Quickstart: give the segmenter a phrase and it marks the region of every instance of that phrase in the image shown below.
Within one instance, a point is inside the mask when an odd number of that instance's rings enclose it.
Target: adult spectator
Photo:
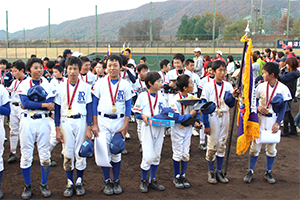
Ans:
[[[228,63],[226,69],[227,70],[226,75],[226,81],[227,81],[232,84],[233,84],[233,81],[231,77],[234,72],[235,68],[234,60],[232,55],[228,55],[230,56],[227,56],[227,61]]]
[[[126,50],[125,48],[125,55],[128,59],[128,64],[133,64],[135,69],[136,67],[136,63],[135,62],[131,57],[131,51],[128,47]]]
[[[253,57],[256,57],[258,59],[256,61],[259,65],[260,66],[259,75],[262,75],[262,68],[265,63],[262,59],[261,56],[260,52],[258,51],[254,51],[253,53]]]
[[[297,57],[296,56],[292,49],[292,46],[289,45],[283,48],[285,51],[286,56],[287,54],[287,58],[293,57]]]
[[[59,65],[63,67],[65,71],[65,63],[66,59],[70,57],[70,55],[71,57],[73,53],[72,52],[70,49],[65,49],[63,53],[63,58],[60,60]]]
[[[223,61],[225,64],[226,66],[227,64],[227,63],[223,57],[222,56],[222,51],[218,50],[217,52],[216,50],[216,59],[213,61],[219,60]]]
[[[196,57],[194,59],[195,66],[194,73],[196,73],[200,78],[204,75],[203,72],[204,59],[202,55],[201,57],[201,49],[198,47],[193,50],[195,51],[193,51]]]
[[[209,55],[205,55],[204,58],[204,65],[203,66],[204,76],[209,76],[208,72],[207,72],[206,68],[209,62],[211,62],[211,58],[212,59]]]

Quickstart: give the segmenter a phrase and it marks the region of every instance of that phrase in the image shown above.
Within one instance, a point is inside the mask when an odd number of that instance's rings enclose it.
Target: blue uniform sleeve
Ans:
[[[97,110],[98,105],[99,101],[99,97],[98,99],[95,95],[92,95],[92,103],[93,107],[92,105],[93,114],[92,112],[93,116],[97,116],[98,115]]]
[[[227,98],[225,99],[224,100],[227,106],[231,108],[234,107],[235,101],[234,97],[233,97],[232,93],[229,93],[229,91],[227,96],[226,94]]]
[[[42,106],[42,103],[35,102],[30,100],[29,99],[27,95],[21,95],[20,93],[20,99],[22,104],[25,109],[37,109],[41,110]]]
[[[208,114],[202,114],[203,118],[203,121],[205,128],[209,128],[210,126],[209,122],[209,118]],[[207,100],[206,99],[202,99],[201,102],[202,103],[207,103]]]
[[[2,106],[0,106],[0,114],[2,115],[9,116],[11,111],[10,104],[8,101],[7,103]]]
[[[189,114],[181,115],[177,114],[179,113],[175,113],[175,123],[181,123],[187,120],[192,117],[190,113]]]
[[[61,110],[61,106],[55,103],[55,108],[54,115],[55,113],[54,119],[56,128],[58,126],[60,126]]]
[[[47,103],[53,103],[54,101],[54,97],[51,97],[47,99],[46,102]]]
[[[280,124],[284,117],[287,103],[287,101],[284,101],[284,105],[283,106],[280,110],[278,116],[276,120],[276,122]]]
[[[200,114],[197,112],[196,116],[199,120],[201,122],[202,121],[201,118]]]
[[[131,70],[127,70],[128,75],[132,83],[135,83],[136,82],[136,78],[135,77],[130,71]]]
[[[142,114],[138,113],[135,113],[135,118],[142,120]]]
[[[93,110],[92,112],[93,106],[92,102],[88,103],[86,106],[87,114],[86,121],[88,126],[92,126],[92,118],[93,114],[92,116]]]
[[[131,113],[131,99],[130,99],[126,101],[125,102],[125,117],[130,117]]]

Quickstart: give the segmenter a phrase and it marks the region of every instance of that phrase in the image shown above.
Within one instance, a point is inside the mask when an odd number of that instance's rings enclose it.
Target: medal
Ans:
[[[70,101],[69,83],[69,79],[67,79],[67,94],[68,110],[67,117],[70,117],[71,115],[71,107],[76,93],[79,83],[80,80],[78,79],[76,84],[72,95],[71,99]]]
[[[187,106],[183,106],[183,104],[181,104],[181,114],[184,115],[184,110],[185,110]],[[180,91],[178,94],[179,94],[180,99],[182,99],[182,95]],[[188,97],[188,94],[185,96]]]
[[[151,96],[150,98],[150,93],[151,92],[147,91],[148,99],[150,108],[151,116],[152,117],[154,116],[154,112],[153,109],[154,111],[157,103],[158,98],[158,94],[156,92],[155,102],[153,107],[152,108]]]
[[[218,93],[215,79],[214,82],[215,93],[217,105],[218,110],[217,108],[217,113],[218,115],[222,112],[218,109],[220,109],[220,103],[219,102],[222,95],[223,90],[224,86],[223,81],[222,83],[221,90],[219,96]]]
[[[218,109],[217,112],[218,115],[222,112]]]
[[[180,129],[183,129],[185,127],[182,125],[181,124]]]
[[[29,115],[32,117],[34,116],[34,112],[32,110]]]
[[[270,100],[269,97],[269,82],[267,83],[266,96],[266,108],[268,112],[269,115],[269,109],[270,103],[273,97],[278,84],[278,81],[277,81],[271,94]]]
[[[113,96],[111,85],[110,77],[108,75],[108,83],[110,95],[111,97],[112,105],[113,109],[112,107],[112,112],[115,112],[113,113],[117,112],[116,105],[117,104],[115,104],[118,91],[119,87],[120,79],[119,77],[116,90],[114,97]]]

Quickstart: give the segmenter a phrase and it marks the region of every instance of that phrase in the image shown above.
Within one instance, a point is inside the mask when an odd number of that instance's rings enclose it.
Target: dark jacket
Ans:
[[[299,71],[292,71],[290,72],[284,72],[284,74],[283,75],[279,77],[279,81],[285,84],[289,89],[293,99],[295,97],[295,93],[297,88],[297,80],[300,76],[300,75]]]

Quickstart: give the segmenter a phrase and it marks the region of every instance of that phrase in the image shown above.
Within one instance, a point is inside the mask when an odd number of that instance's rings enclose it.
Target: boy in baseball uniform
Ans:
[[[19,94],[23,110],[21,111],[20,128],[20,140],[21,160],[20,165],[25,183],[25,187],[21,197],[24,199],[28,199],[32,196],[31,173],[31,168],[33,157],[33,151],[36,141],[39,156],[41,171],[41,178],[40,189],[43,196],[47,197],[51,196],[51,192],[48,188],[47,181],[50,169],[50,125],[48,117],[49,115],[49,111],[54,111],[54,105],[53,100],[56,92],[52,84],[49,83],[46,79],[42,77],[44,69],[42,60],[35,57],[28,60],[25,67],[32,77],[23,80],[19,87]],[[42,94],[47,95],[45,102],[38,102],[34,101],[27,96],[28,90],[35,86],[41,86],[43,90]]]
[[[160,113],[162,108],[167,106],[167,102],[160,92],[161,86],[161,80],[160,76],[158,72],[148,72],[146,76],[145,80],[148,90],[143,92],[139,95],[134,107],[133,110],[137,119],[141,120],[141,132],[140,138],[142,142],[143,156],[142,155],[141,170],[142,177],[139,190],[143,193],[148,192],[148,187],[161,191],[165,189],[165,187],[159,184],[156,179],[156,174],[158,166],[160,162],[161,153],[163,142],[164,131],[164,127],[157,127],[149,126],[148,119],[155,115]],[[150,177],[148,183],[148,173],[150,169]]]
[[[278,81],[279,73],[279,67],[277,63],[269,62],[264,65],[262,69],[263,73],[264,82],[258,85],[256,89],[257,108],[258,114],[260,131],[266,131],[264,130],[272,131],[272,133],[277,133],[280,127],[280,124],[283,119],[285,112],[287,101],[292,100],[291,95],[289,90],[287,86],[282,83]],[[277,152],[275,143],[266,144],[266,166],[265,173],[264,177],[268,183],[272,184],[276,182],[272,175],[272,169],[275,158]],[[262,146],[262,143],[257,143],[255,139],[251,144],[249,154],[250,154],[248,171],[243,180],[246,183],[251,183],[253,177],[255,165]],[[276,105],[272,105],[272,99],[279,95],[284,103],[282,107],[276,107]]]
[[[55,87],[66,80],[67,79],[63,77],[63,68],[59,65],[55,65],[53,68],[53,77],[50,82],[50,83],[54,85],[54,87]]]
[[[108,57],[107,64],[107,69],[108,75],[104,78],[99,79],[96,83],[93,90],[93,126],[92,131],[97,138],[100,134],[104,134],[106,138],[106,147],[101,148],[107,148],[107,159],[111,162],[113,174],[113,180],[110,179],[110,167],[101,166],[104,177],[103,191],[106,195],[119,194],[123,192],[120,183],[119,178],[121,167],[121,153],[115,155],[110,152],[110,147],[111,141],[115,133],[121,132],[124,138],[127,131],[131,112],[131,103],[132,93],[130,84],[119,76],[122,65],[122,58],[118,55],[113,55],[113,54]],[[97,151],[95,151],[95,157],[97,157]]]
[[[22,109],[20,105],[21,103],[20,98],[18,92],[20,84],[24,80],[27,78],[25,74],[25,64],[22,60],[18,60],[12,63],[12,71],[15,78],[15,79],[10,86],[9,89],[11,96],[11,104],[10,125],[10,153],[8,161],[8,163],[12,163],[18,160],[16,153],[17,148],[18,144],[19,135],[20,123],[20,117]]]
[[[164,92],[164,88],[163,88],[165,83],[167,74],[170,70],[170,61],[167,59],[163,59],[160,63],[161,70],[157,73],[159,73],[161,77],[161,81],[162,85],[161,92],[164,96],[166,96]]]
[[[5,59],[1,59],[0,62],[0,81],[1,81],[0,83],[6,88],[8,88],[11,84],[14,78],[13,79],[12,73],[7,70],[6,69],[8,65],[8,61]]]
[[[175,126],[171,128],[171,136],[173,155],[174,178],[173,182],[176,188],[180,189],[185,188],[189,188],[190,186],[189,182],[188,182],[186,177],[186,173],[188,162],[190,158],[189,152],[190,148],[192,131],[192,125],[186,126],[182,125],[181,123],[187,120],[192,117],[197,117],[200,121],[200,117],[199,113],[190,106],[186,106],[177,101],[178,100],[190,96],[194,89],[194,84],[192,79],[187,75],[185,74],[178,77],[176,83],[177,88],[178,87],[179,91],[174,97],[171,101],[171,108],[178,114],[178,118],[175,121]],[[193,125],[196,127],[202,126],[197,122]],[[181,173],[180,170],[180,164],[181,166]]]
[[[90,71],[91,66],[90,59],[89,61],[88,57],[84,56],[82,57],[80,57],[80,58],[82,62],[82,66],[80,72],[79,76],[78,74],[79,79],[80,79],[91,86],[95,83],[95,78],[94,74]]]
[[[225,155],[226,143],[229,131],[229,108],[234,106],[234,99],[237,93],[237,89],[234,90],[231,84],[225,81],[223,81],[226,74],[226,64],[222,61],[218,60],[213,63],[212,68],[215,78],[214,80],[209,82],[204,86],[201,97],[203,103],[211,101],[216,104],[216,110],[212,114],[208,115],[203,114],[203,120],[205,127],[204,133],[208,135],[206,158],[208,166],[208,182],[212,184],[216,184],[218,180],[223,183],[227,183],[228,179],[224,175],[222,171],[223,160]],[[224,96],[227,91],[233,96],[232,101],[228,106],[224,100]],[[214,162],[215,158],[217,161],[217,169],[215,173],[214,169]]]

